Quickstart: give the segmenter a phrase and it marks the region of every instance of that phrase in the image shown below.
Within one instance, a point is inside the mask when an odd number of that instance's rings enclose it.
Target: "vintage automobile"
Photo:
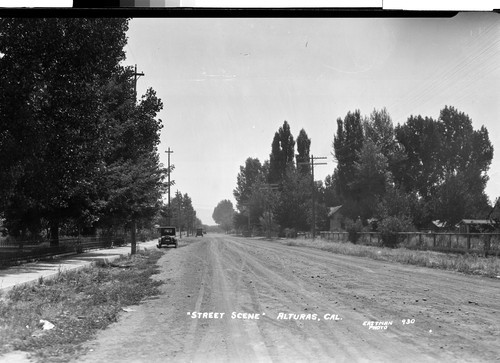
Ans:
[[[161,248],[162,246],[166,246],[168,247],[170,245],[175,246],[176,249],[178,247],[178,243],[176,237],[176,229],[177,228],[168,226],[169,227],[159,227],[158,229],[160,234],[160,238],[158,240],[157,248]]]
[[[198,228],[196,231],[196,237],[198,236],[202,236],[203,238],[203,230],[202,228]]]

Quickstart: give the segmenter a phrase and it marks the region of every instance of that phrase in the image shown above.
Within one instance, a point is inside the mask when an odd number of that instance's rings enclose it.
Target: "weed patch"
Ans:
[[[461,255],[431,251],[419,251],[402,248],[395,249],[391,248],[367,246],[353,244],[349,242],[336,242],[320,240],[292,240],[288,239],[281,242],[286,245],[293,246],[311,247],[339,254],[372,258],[370,259],[389,261],[426,267],[455,271],[467,274],[474,274],[492,277],[500,276],[500,259],[496,257],[483,257],[467,254]]]
[[[37,284],[21,286],[12,289],[0,303],[0,341],[4,343],[0,348],[0,354],[13,350],[20,350],[28,352],[38,361],[67,362],[82,349],[82,343],[92,338],[97,330],[106,328],[109,324],[116,322],[122,307],[140,303],[145,297],[157,295],[160,282],[149,278],[159,271],[156,263],[162,253],[158,251],[141,251],[137,254],[120,262],[127,264],[128,268],[124,269],[117,265],[102,264],[81,270],[61,273],[54,279],[46,280],[40,279]],[[53,323],[54,329],[43,330],[40,323],[42,319]]]

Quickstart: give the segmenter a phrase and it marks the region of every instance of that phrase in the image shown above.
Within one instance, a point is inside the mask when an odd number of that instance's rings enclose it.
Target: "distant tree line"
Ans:
[[[322,183],[312,183],[310,166],[311,158],[310,151],[311,141],[305,130],[301,129],[296,141],[291,133],[289,123],[285,121],[275,134],[271,146],[270,158],[263,163],[256,158],[248,158],[237,176],[237,185],[233,193],[237,203],[237,211],[234,217],[234,226],[239,230],[270,235],[293,235],[300,231],[305,231],[311,229],[312,217],[312,197],[313,187],[316,194],[317,225],[325,229],[327,225],[326,190]],[[297,153],[294,152],[297,145]]]
[[[229,200],[222,200],[214,209],[212,217],[216,223],[220,226],[223,231],[228,232],[233,228],[233,222],[235,213],[232,202]]]
[[[343,205],[343,215],[352,220],[365,221],[369,218],[376,218],[382,228],[394,228],[402,230],[426,228],[433,220],[438,220],[451,229],[463,218],[486,218],[491,208],[485,189],[488,178],[487,173],[493,157],[493,148],[490,142],[487,129],[483,126],[474,131],[470,117],[452,107],[444,106],[437,120],[428,117],[410,116],[405,124],[394,126],[386,109],[374,110],[369,117],[362,118],[359,111],[349,112],[344,119],[337,119],[337,132],[334,138],[333,147],[337,166],[332,177],[334,204]]]
[[[160,217],[157,222],[161,226],[172,226],[177,227],[179,233],[184,232],[188,235],[192,234],[198,228],[202,228],[202,221],[196,216],[196,212],[192,204],[192,199],[187,193],[183,194],[181,192],[177,191],[171,201],[170,206],[163,204],[160,209]]]
[[[167,186],[164,180],[167,170],[159,164],[158,147],[162,125],[157,116],[163,105],[153,89],[149,88],[137,103],[135,94],[133,68],[121,64],[125,59],[127,19],[42,18],[16,19],[0,19],[0,173],[0,213],[10,234],[23,238],[40,236],[46,232],[53,244],[57,244],[60,232],[76,234],[95,233],[97,228],[108,232],[133,225],[151,226],[162,204],[161,196]]]
[[[261,233],[279,233],[283,235],[310,230],[312,226],[312,192],[316,193],[316,229],[329,230],[328,207],[342,205],[343,228],[347,230],[354,229],[370,228],[368,220],[376,220],[380,231],[399,231],[426,228],[432,220],[439,220],[450,228],[464,218],[485,218],[492,207],[484,191],[488,178],[487,173],[493,157],[493,149],[485,126],[474,131],[470,117],[450,106],[444,106],[437,120],[428,117],[410,116],[405,124],[394,126],[387,109],[375,110],[368,116],[362,116],[359,110],[348,112],[344,118],[337,118],[337,129],[332,143],[335,166],[333,173],[325,178],[324,182],[311,182],[310,153],[311,141],[303,128],[295,141],[291,134],[289,124],[285,121],[276,133],[272,141],[270,158],[263,163],[255,158],[248,158],[237,176],[237,185],[233,193],[237,202],[234,226],[240,230],[256,230]]]

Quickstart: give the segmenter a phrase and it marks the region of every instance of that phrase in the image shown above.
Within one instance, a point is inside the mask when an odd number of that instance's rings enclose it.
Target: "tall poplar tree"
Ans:
[[[352,112],[349,111],[342,121],[341,117],[337,119],[337,131],[333,142],[334,156],[337,162],[336,173],[336,185],[338,194],[342,200],[344,213],[352,218],[356,218],[359,214],[359,204],[360,196],[353,187],[356,177],[356,165],[359,161],[359,156],[364,141],[362,118],[359,110]]]
[[[294,167],[295,151],[295,142],[290,130],[290,126],[286,120],[284,123],[275,134],[272,144],[272,148],[270,158],[269,183],[281,183],[285,177],[286,171],[289,166]]]
[[[296,154],[297,169],[301,174],[306,175],[310,173],[310,150],[311,140],[304,129],[301,129],[297,138],[297,156]],[[306,164],[299,164],[301,163],[308,163]]]

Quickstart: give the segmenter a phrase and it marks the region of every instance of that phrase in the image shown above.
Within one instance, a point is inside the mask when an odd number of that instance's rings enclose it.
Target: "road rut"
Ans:
[[[473,362],[496,361],[500,354],[500,284],[498,280],[412,266],[339,255],[311,248],[288,246],[282,243],[220,235],[206,235],[202,238],[183,238],[178,249],[168,249],[159,261],[162,272],[154,277],[164,282],[160,296],[135,307],[133,312],[124,314],[119,322],[99,334],[96,340],[88,345],[89,353],[78,361],[85,362],[311,362]]]

